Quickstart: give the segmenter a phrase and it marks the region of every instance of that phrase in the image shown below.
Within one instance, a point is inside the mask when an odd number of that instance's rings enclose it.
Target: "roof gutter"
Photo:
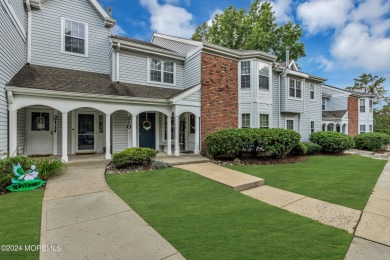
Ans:
[[[145,98],[141,97],[133,97],[119,96],[99,94],[72,92],[60,91],[41,89],[35,89],[19,87],[11,86],[6,86],[5,89],[9,92],[11,91],[13,95],[23,94],[23,95],[43,97],[56,98],[74,99],[83,100],[96,101],[109,102],[128,103],[130,102],[134,104],[145,104],[146,101],[149,104],[169,104],[170,100],[168,99]]]

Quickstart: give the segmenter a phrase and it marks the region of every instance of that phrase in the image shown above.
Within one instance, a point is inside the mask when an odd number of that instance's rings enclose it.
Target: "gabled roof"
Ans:
[[[376,96],[371,94],[359,92],[353,91],[348,91],[350,90],[340,88],[333,86],[325,84],[324,83],[324,87],[332,88],[333,89],[344,92],[353,96],[358,97],[370,97],[372,98]]]
[[[348,111],[349,110],[338,110],[336,111],[322,111],[322,117],[324,120],[329,119],[341,119],[345,116]]]
[[[120,40],[128,42],[133,43],[150,47],[161,49],[173,52],[173,51],[155,44],[140,40],[123,36],[113,35],[112,34],[111,38]]]
[[[37,65],[25,65],[11,80],[7,85],[9,87],[15,87],[56,91],[78,93],[84,93],[115,96],[132,97],[156,99],[171,99],[189,89],[177,89],[157,87],[134,84],[126,83],[117,83],[112,81],[109,75],[104,74],[59,68]]]
[[[100,16],[102,17],[104,21],[104,25],[108,27],[112,27],[114,26],[116,21],[108,14],[100,3],[96,0],[88,0]],[[41,6],[43,2],[48,1],[46,0],[29,0],[31,8],[37,9],[41,9]]]

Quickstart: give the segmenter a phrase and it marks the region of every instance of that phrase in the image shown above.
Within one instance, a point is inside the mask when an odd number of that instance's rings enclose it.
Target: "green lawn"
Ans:
[[[266,165],[232,166],[228,168],[260,177],[265,179],[267,185],[290,191],[322,200],[341,205],[360,210],[363,209],[387,161],[383,160],[377,160],[360,156],[314,156],[309,158],[306,162],[291,164]]]
[[[253,199],[222,185],[204,178],[196,174],[174,168],[170,168],[162,170],[149,172],[118,175],[107,175],[106,179],[111,188],[154,228],[188,259],[343,259],[353,236],[345,231],[321,224],[313,220],[296,215]]]
[[[25,245],[40,245],[40,230],[41,222],[42,202],[44,189],[37,189],[37,190],[21,192],[10,193],[0,196],[0,245],[15,245],[22,246],[23,250],[15,252],[5,252],[0,249],[0,259],[38,259],[39,255],[39,251],[29,252],[24,250]]]

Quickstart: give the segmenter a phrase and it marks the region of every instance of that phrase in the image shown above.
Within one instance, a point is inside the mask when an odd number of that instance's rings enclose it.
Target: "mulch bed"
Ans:
[[[219,165],[225,166],[238,165],[262,165],[283,164],[289,164],[293,163],[304,162],[308,160],[309,156],[290,156],[283,158],[261,157],[253,158],[249,157],[245,157],[240,159],[237,158],[233,160],[213,160],[213,162]]]

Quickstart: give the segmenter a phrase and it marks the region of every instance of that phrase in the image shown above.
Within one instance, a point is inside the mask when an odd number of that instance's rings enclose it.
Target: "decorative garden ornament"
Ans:
[[[13,172],[16,177],[11,179],[12,184],[10,186],[6,187],[7,190],[14,191],[21,191],[32,190],[38,188],[44,184],[46,183],[46,182],[38,178],[38,173],[39,173],[35,166],[36,165],[32,165],[30,170],[29,168],[26,173],[21,166],[19,162],[17,165],[13,165]]]

